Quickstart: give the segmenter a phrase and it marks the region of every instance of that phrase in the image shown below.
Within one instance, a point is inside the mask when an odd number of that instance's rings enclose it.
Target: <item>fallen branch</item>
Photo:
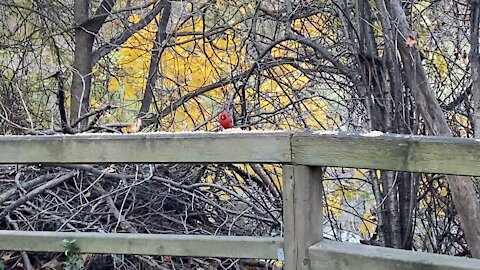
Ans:
[[[20,198],[5,208],[0,214],[0,219],[2,219],[6,217],[9,213],[25,203],[46,190],[56,186],[66,181],[73,177],[76,173],[75,170],[64,175],[49,181],[43,185],[36,188],[30,192],[25,195],[25,196]]]
[[[47,175],[42,175],[33,179],[30,181],[23,183],[21,183],[20,187],[24,189],[28,189],[32,187],[45,181],[53,179],[56,175],[54,174],[45,174]],[[0,205],[4,203],[7,199],[14,195],[17,190],[18,190],[18,186],[16,186],[12,188],[7,190],[0,194]]]

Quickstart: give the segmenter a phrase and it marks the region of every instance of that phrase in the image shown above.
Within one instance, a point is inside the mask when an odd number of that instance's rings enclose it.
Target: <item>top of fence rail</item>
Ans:
[[[245,162],[266,163],[286,163],[291,162],[290,140],[290,132],[239,132],[234,133],[222,132],[215,133],[199,132],[164,133],[111,134],[54,135],[44,136],[6,136],[0,137],[0,163],[153,163],[241,163]]]
[[[388,170],[465,175],[480,176],[480,140],[439,136],[420,136],[393,134],[383,134],[379,132],[373,132],[361,134],[348,132],[329,133],[298,133],[292,136],[291,144],[292,148],[292,159],[294,163],[314,166],[319,165],[345,167],[380,169]]]
[[[361,133],[327,131],[323,132],[243,131],[232,132],[191,132],[169,133],[103,134],[61,135],[31,136],[0,136],[0,164],[34,163],[277,163],[298,164],[314,166],[334,166],[420,172],[471,175],[480,175],[480,140],[448,137],[419,136],[392,134],[384,134],[379,132]]]

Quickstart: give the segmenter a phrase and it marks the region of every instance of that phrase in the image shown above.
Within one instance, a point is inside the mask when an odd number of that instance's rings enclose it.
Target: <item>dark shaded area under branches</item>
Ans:
[[[225,166],[215,165],[184,164],[162,165],[134,165],[119,164],[108,166],[83,165],[5,166],[0,167],[0,228],[13,229],[13,223],[20,230],[114,232],[195,234],[212,235],[246,235],[269,236],[280,235],[281,211],[281,199],[269,193],[263,183],[237,165],[229,165],[235,167],[236,174],[228,174]],[[189,259],[164,257],[95,255],[85,262],[89,269],[97,269],[101,265],[108,268],[118,256],[117,269],[129,269],[126,264],[142,265],[152,267],[147,269],[157,269],[155,265],[168,268],[174,265],[183,269],[208,265],[217,265],[218,269],[238,269],[241,265],[268,266],[268,263],[253,260]],[[33,253],[30,260],[45,263],[51,258]],[[7,265],[12,265],[19,261],[15,257],[7,261]]]

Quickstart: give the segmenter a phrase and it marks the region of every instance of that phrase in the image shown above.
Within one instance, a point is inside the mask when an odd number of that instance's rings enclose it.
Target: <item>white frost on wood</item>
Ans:
[[[366,137],[376,137],[384,135],[384,133],[380,131],[372,131],[368,133],[361,134],[361,136]]]
[[[97,136],[111,136],[115,135],[132,136],[144,135],[148,136],[163,135],[182,135],[205,134],[213,134],[232,133],[251,134],[274,133],[291,133],[291,131],[285,130],[243,130],[239,128],[233,128],[214,132],[210,131],[191,131],[169,132],[164,131],[150,132],[124,133],[89,133],[67,134],[63,134],[59,133],[51,135],[1,135],[0,133],[0,138],[5,137],[79,137],[84,136],[88,137]]]
[[[318,135],[338,135],[339,133],[339,131],[331,130],[324,130],[320,131],[314,131],[313,134]]]
[[[126,134],[124,135],[157,135],[155,134],[162,135],[171,135],[192,134],[215,134],[228,132],[229,133],[280,133],[291,132],[287,130],[244,130],[240,128],[230,128],[232,129],[227,129],[220,131],[190,131],[168,132],[164,131],[150,132],[141,132]],[[91,133],[91,135],[94,134],[109,134],[111,135],[113,133]]]
[[[220,132],[224,133],[245,133],[245,131],[240,128],[231,128],[229,129],[225,129]],[[250,133],[250,131],[247,131],[247,133]]]

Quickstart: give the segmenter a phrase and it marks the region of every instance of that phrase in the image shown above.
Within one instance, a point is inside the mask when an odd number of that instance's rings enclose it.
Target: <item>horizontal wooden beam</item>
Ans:
[[[278,132],[244,132],[234,133],[222,132],[216,133],[186,132],[184,133],[151,133],[126,135],[118,134],[61,135],[47,136],[0,136],[0,164],[31,163],[183,163],[286,163],[291,162],[290,139],[290,133]]]
[[[223,236],[176,235],[112,233],[64,232],[13,231],[0,230],[0,250],[58,252],[64,252],[61,242],[65,239],[71,240],[75,239],[82,253],[123,254],[135,254],[204,257],[258,258],[263,259],[278,259],[279,249],[283,248],[283,239],[278,237]]]
[[[356,134],[344,132],[322,132],[318,133],[304,133],[294,134],[292,138],[292,163],[313,166],[330,166],[378,169],[402,171],[452,174],[480,176],[480,141],[472,139],[445,137],[398,135],[375,132],[364,134]]]
[[[280,132],[253,132],[241,131],[212,133],[203,132],[167,133],[151,133],[126,135],[116,134],[61,135],[47,136],[0,136],[0,164],[33,163],[280,163],[313,166],[331,166],[449,174],[468,175],[480,175],[480,140],[444,137],[399,135],[376,133],[356,134],[345,132],[324,132],[302,133]]]
[[[476,270],[480,269],[480,260],[467,258],[402,250],[357,244],[345,243],[324,240],[314,245],[309,248],[309,254],[311,269],[320,270],[329,270],[333,269],[340,270],[349,270],[353,269],[358,270],[415,270],[419,269],[440,270]]]

